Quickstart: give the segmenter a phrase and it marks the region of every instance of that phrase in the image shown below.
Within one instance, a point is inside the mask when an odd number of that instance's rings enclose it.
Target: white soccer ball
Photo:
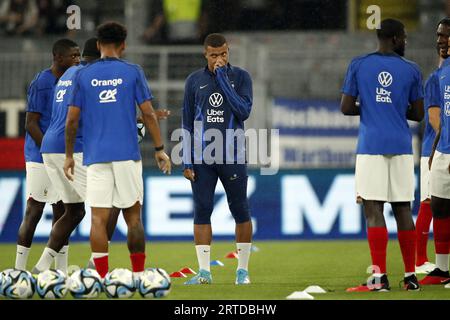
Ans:
[[[104,280],[103,284],[104,290],[108,298],[129,298],[133,296],[136,290],[132,272],[129,269],[118,268],[108,273]]]
[[[140,294],[143,298],[159,298],[167,296],[169,294],[171,286],[171,282],[170,277],[164,269],[158,268],[147,268],[143,273],[139,279],[138,290]]]
[[[79,299],[84,299],[97,298],[102,291],[102,281],[100,276],[96,270],[92,269],[82,269],[74,271],[68,280],[68,288],[73,297]]]
[[[15,269],[3,274],[2,286],[3,296],[13,299],[28,299],[32,297],[35,291],[35,280],[32,274],[28,271]]]
[[[4,288],[6,284],[7,278],[6,279],[7,274],[14,270],[15,269],[6,269],[1,272],[0,273],[0,297],[5,297],[4,292],[3,288]]]
[[[137,122],[139,123],[136,124],[137,128],[137,135],[138,143],[141,143],[145,135],[145,127],[144,123]]]
[[[62,271],[50,269],[40,273],[38,276],[36,283],[36,291],[40,298],[45,299],[59,299],[64,298],[67,293],[68,287],[65,274]]]

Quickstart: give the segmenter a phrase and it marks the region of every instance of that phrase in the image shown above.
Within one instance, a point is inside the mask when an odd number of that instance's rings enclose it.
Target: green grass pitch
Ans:
[[[212,266],[213,285],[188,286],[182,285],[186,278],[172,278],[172,290],[166,299],[185,300],[272,300],[285,299],[291,292],[304,290],[308,285],[318,285],[330,292],[323,294],[315,294],[315,299],[346,299],[385,299],[389,300],[418,299],[450,299],[450,289],[446,289],[442,286],[424,286],[421,292],[406,292],[398,286],[403,277],[403,264],[397,240],[390,240],[388,248],[388,268],[391,292],[385,293],[346,293],[345,288],[363,283],[368,276],[365,272],[370,262],[367,241],[290,241],[286,242],[264,241],[254,242],[260,250],[252,253],[250,261],[250,276],[252,284],[245,286],[238,286],[234,284],[237,260],[224,258],[227,253],[235,249],[234,242],[213,242],[211,260],[219,259],[225,266]],[[169,273],[177,271],[183,267],[190,267],[196,271],[197,267],[194,245],[189,242],[150,242],[146,248],[147,258],[146,267],[161,267]],[[110,269],[117,267],[131,268],[126,243],[113,243],[110,247]],[[89,243],[75,243],[70,245],[69,264],[85,266],[90,254]],[[0,244],[0,270],[12,267],[15,259],[15,244]],[[44,244],[34,244],[30,254],[28,268],[32,267],[41,254]],[[429,259],[434,260],[432,242],[429,241]],[[141,299],[136,293],[133,298]],[[103,293],[100,299],[107,299]],[[33,299],[39,299],[36,294]],[[72,299],[69,294],[66,299]]]

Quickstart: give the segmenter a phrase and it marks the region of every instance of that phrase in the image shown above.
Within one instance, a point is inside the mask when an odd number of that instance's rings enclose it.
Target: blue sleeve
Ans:
[[[135,88],[135,92],[136,102],[139,105],[143,103],[148,100],[152,100],[153,98],[150,88],[149,88],[147,80],[143,71],[141,67],[137,65],[137,71],[138,71],[136,84]]]
[[[73,88],[67,101],[68,101],[68,106],[73,106],[82,109],[83,105],[83,92],[82,88],[80,84],[80,74],[81,73],[77,72],[73,80],[73,85],[72,83]]]
[[[182,141],[182,158],[184,169],[192,169],[192,138],[194,130],[195,104],[195,92],[191,88],[192,78],[188,78],[185,85],[185,89],[184,96],[182,114],[182,129],[183,134]]]
[[[432,106],[439,106],[440,108],[441,102],[440,95],[439,80],[436,74],[432,74],[426,83],[425,88],[425,109],[427,109],[431,107]]]
[[[414,81],[411,87],[409,98],[409,102],[412,103],[416,101],[424,98],[423,80],[422,77],[421,72],[415,68]]]
[[[348,96],[357,97],[359,96],[359,93],[357,79],[357,74],[358,68],[357,60],[353,60],[350,64],[349,66],[344,80],[344,84],[342,89],[342,93]]]
[[[39,80],[35,79],[30,85],[27,95],[27,106],[26,111],[29,112],[33,112],[42,114],[45,110],[45,107],[47,103],[49,97],[48,96],[48,89],[39,89]]]
[[[252,81],[249,74],[247,72],[243,72],[241,81],[237,87],[237,89],[233,88],[231,84],[226,71],[226,67],[223,67],[216,70],[217,77],[220,87],[224,93],[235,117],[244,122],[249,117],[251,110],[253,101],[252,86]]]

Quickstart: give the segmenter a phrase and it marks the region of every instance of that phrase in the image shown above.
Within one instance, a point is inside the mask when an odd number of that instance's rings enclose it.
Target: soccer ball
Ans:
[[[81,269],[75,271],[68,280],[68,288],[73,297],[78,299],[82,299],[97,298],[102,290],[102,281],[100,276],[95,269]]]
[[[3,294],[6,297],[13,299],[28,299],[32,297],[35,291],[35,280],[33,276],[30,272],[16,269],[15,269],[3,274],[2,286]]]
[[[68,288],[66,281],[66,276],[62,271],[50,269],[40,273],[38,276],[36,284],[36,291],[40,298],[47,299],[58,299],[62,298],[67,294]]]
[[[107,274],[105,278],[103,283],[105,292],[108,298],[129,298],[133,296],[136,290],[133,278],[133,274],[130,270],[121,268],[117,268]]]
[[[165,270],[158,268],[149,268],[144,271],[139,280],[138,290],[140,294],[143,298],[159,298],[167,296],[169,294],[171,286],[171,281],[169,276]]]
[[[138,143],[141,143],[145,135],[145,127],[144,123],[139,122],[136,124],[137,128],[137,135]]]
[[[0,297],[5,297],[3,288],[6,286],[7,277],[7,274],[10,274],[8,273],[12,271],[15,269],[6,269],[1,272],[0,273]]]

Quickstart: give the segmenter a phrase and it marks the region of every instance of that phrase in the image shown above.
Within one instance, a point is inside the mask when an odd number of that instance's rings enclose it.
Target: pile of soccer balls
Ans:
[[[113,270],[102,280],[98,273],[92,269],[81,269],[72,273],[70,277],[66,277],[64,273],[58,270],[51,269],[41,273],[35,278],[30,272],[13,269],[8,269],[0,272],[0,297],[5,297],[13,299],[27,299],[32,298],[35,292],[41,299],[60,299],[65,297],[69,291],[75,299],[86,299],[97,298],[103,291],[108,298],[130,298],[134,295],[136,291],[144,298],[159,298],[167,296],[170,292],[171,284],[170,278],[165,270],[158,268],[150,268],[145,270],[138,280],[134,281],[132,272],[127,269],[118,268]]]

